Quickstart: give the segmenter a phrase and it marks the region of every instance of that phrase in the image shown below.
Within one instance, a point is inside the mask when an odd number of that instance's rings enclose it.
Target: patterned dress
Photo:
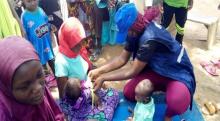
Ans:
[[[92,105],[91,92],[90,88],[85,85],[85,81],[82,81],[81,86],[82,91],[81,92],[81,96],[75,101],[72,100],[67,97],[61,99],[60,105],[64,113],[68,118],[69,121],[85,121],[89,119],[95,119],[99,121],[111,121],[113,117],[114,111],[117,106],[117,105],[119,102],[119,95],[117,91],[113,89],[109,89],[105,90],[102,89],[97,92],[97,94],[100,98],[101,104],[101,106],[96,107],[92,108]]]
[[[73,17],[73,16],[78,18],[83,25],[84,28],[86,33],[86,36],[93,36],[94,34],[94,23],[93,18],[92,18],[94,13],[92,13],[93,11],[94,0],[67,0],[68,9],[69,17]]]

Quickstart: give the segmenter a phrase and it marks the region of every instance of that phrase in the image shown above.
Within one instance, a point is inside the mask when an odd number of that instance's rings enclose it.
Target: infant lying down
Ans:
[[[153,121],[154,111],[155,113],[155,108],[154,99],[152,98],[152,94],[154,89],[153,84],[147,79],[143,79],[145,80],[140,81],[137,85],[135,89],[135,99],[137,102],[133,112],[130,108],[129,110],[133,113],[133,116],[128,118],[128,120],[126,121]]]
[[[101,89],[99,90],[93,94],[92,87],[92,83],[89,81],[82,81],[78,79],[75,79],[71,78],[73,79],[68,79],[68,81],[65,87],[64,91],[65,95],[63,99],[61,99],[60,105],[62,109],[62,110],[68,119],[68,121],[86,121],[90,120],[105,121],[111,121],[113,117],[114,111],[117,106],[119,102],[119,95],[117,91],[113,89],[105,89],[107,90]],[[92,102],[93,103],[95,104],[93,106]]]

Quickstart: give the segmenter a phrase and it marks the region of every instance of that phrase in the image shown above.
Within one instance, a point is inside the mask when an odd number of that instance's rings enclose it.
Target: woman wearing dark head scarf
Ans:
[[[39,58],[32,45],[27,41],[20,37],[16,36],[12,36],[4,39],[0,42],[0,73],[0,120],[3,121],[64,121],[64,116],[50,94],[49,90],[45,87],[45,83],[44,74],[42,70],[42,67],[40,63]]]

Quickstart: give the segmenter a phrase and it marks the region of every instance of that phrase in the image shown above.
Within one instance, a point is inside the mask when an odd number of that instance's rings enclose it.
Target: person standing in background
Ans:
[[[16,13],[11,6],[10,2],[7,1],[9,0],[0,0],[0,38],[2,38],[12,35],[17,35],[22,36],[21,28],[19,24],[19,23],[18,19],[19,20],[17,16],[16,15],[15,17]]]
[[[61,14],[60,4],[60,0],[39,0],[39,5],[44,11],[48,17],[48,20],[50,24],[55,25],[56,29],[59,29],[62,23],[63,23],[62,12]],[[58,38],[58,31],[55,31],[56,38]],[[55,40],[56,42],[56,39]]]
[[[165,28],[169,27],[170,24],[174,15],[175,15],[176,25],[175,24],[177,32],[176,36],[176,40],[181,44],[182,44],[184,33],[184,26],[187,19],[187,14],[188,10],[191,10],[193,6],[193,0],[164,0],[163,7],[163,11],[162,22],[162,26],[166,27]]]

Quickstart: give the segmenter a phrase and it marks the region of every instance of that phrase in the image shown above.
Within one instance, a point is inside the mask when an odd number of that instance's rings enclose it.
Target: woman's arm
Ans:
[[[100,68],[101,72],[106,73],[117,69],[123,66],[127,63],[129,59],[131,54],[129,54],[131,53],[125,50],[123,50],[119,57],[116,58],[112,61],[105,65],[101,67]]]
[[[64,96],[64,88],[67,82],[68,78],[69,77],[58,77],[57,80],[57,82],[59,93],[60,98],[63,98]]]
[[[110,62],[98,68],[91,71],[90,71],[88,75],[91,79],[92,80],[96,79],[100,75],[104,73],[110,72],[119,68],[125,65],[128,61],[130,57],[131,53],[125,50],[123,50],[121,54]]]
[[[94,87],[95,91],[98,89],[100,89],[104,81],[117,81],[122,80],[129,79],[135,76],[141,72],[145,67],[147,63],[141,61],[137,59],[135,59],[135,60],[132,65],[132,66],[128,68],[124,68],[113,72],[107,73],[101,75],[95,80],[94,81]]]

